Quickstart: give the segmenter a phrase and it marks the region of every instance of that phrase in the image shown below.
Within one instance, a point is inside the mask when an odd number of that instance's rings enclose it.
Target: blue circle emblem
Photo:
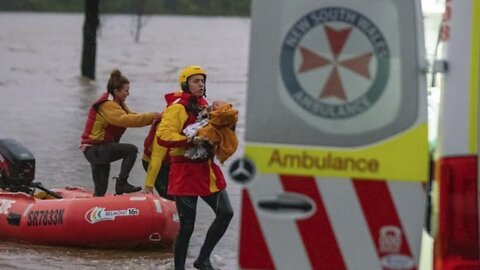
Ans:
[[[359,12],[343,7],[325,7],[313,11],[300,18],[289,30],[283,40],[280,59],[280,66],[283,82],[290,97],[304,110],[316,116],[328,119],[342,119],[354,117],[368,110],[380,97],[384,91],[388,81],[390,69],[390,54],[387,42],[379,28],[368,18]],[[342,76],[341,69],[350,69],[352,76],[362,76],[367,86],[362,93],[351,98],[346,93],[341,82],[347,80],[346,75]],[[358,56],[352,55],[351,50],[356,46],[350,46],[350,50],[348,55],[351,59],[342,56],[342,52],[348,43],[350,38],[354,39],[363,36],[369,51],[360,51]],[[318,68],[324,68],[329,66],[332,70],[327,77],[320,77],[316,83],[302,83],[299,76]],[[313,37],[317,40],[325,40],[318,46],[324,46],[329,43],[329,48],[321,48],[322,52],[330,51],[330,55],[317,53],[315,48],[306,48],[301,42],[309,35],[318,35],[324,33],[322,37]],[[313,95],[311,90],[307,91],[306,88],[316,87],[320,90],[318,96]],[[351,84],[348,88],[354,88]],[[373,70],[372,75],[369,70]],[[298,61],[299,56],[302,60]]]

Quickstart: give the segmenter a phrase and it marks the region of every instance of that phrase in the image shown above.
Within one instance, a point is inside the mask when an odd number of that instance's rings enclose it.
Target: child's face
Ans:
[[[217,109],[221,106],[226,104],[226,102],[222,101],[214,101],[212,104],[212,110],[216,110]]]

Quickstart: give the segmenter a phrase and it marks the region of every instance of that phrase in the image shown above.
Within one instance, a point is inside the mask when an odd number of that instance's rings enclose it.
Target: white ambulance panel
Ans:
[[[239,269],[417,269],[425,200],[424,184],[428,176],[427,97],[424,69],[423,25],[419,1],[409,0],[315,1],[253,0],[252,9],[245,157],[233,162],[229,170],[232,178],[243,184],[239,257]]]
[[[434,191],[434,224],[432,233],[434,237],[434,270],[462,269],[467,270],[475,270],[480,269],[480,187],[478,175],[480,165],[478,155],[479,135],[479,125],[480,51],[480,0],[462,1],[447,0],[442,25],[442,32],[444,52],[441,58],[448,63],[448,69],[444,75],[439,108],[439,118],[437,146],[435,158],[436,169]]]
[[[263,0],[253,2],[252,15],[251,51],[249,75],[247,122],[247,140],[257,142],[341,146],[361,146],[387,138],[404,131],[416,121],[420,113],[418,92],[419,83],[418,74],[417,20],[411,18],[416,11],[411,1],[350,1],[289,1]],[[289,133],[278,132],[285,130],[287,124]],[[404,14],[410,14],[409,19],[404,19]]]

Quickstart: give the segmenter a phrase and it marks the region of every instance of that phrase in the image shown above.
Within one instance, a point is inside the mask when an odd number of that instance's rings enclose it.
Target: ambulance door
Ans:
[[[229,171],[232,178],[243,184],[238,263],[239,269],[417,269],[424,212],[425,197],[424,184],[427,179],[427,96],[424,72],[423,25],[419,0],[329,0],[322,1],[300,0],[254,0],[252,5],[251,36],[246,124],[245,157],[231,163]]]
[[[439,210],[438,218],[434,224],[434,269],[439,270],[459,269],[468,270],[480,270],[479,229],[479,184],[478,175],[479,113],[478,106],[479,102],[480,70],[480,0],[458,1],[447,0],[442,29],[442,35],[444,47],[444,58],[447,62],[449,67],[444,76],[444,83],[441,94],[440,105],[435,179],[438,196],[433,201],[439,204],[434,208]]]

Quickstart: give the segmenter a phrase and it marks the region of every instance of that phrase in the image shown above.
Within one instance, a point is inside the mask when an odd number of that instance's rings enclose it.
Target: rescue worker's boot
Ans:
[[[123,179],[118,177],[114,177],[115,181],[116,179],[115,193],[118,195],[120,195],[124,193],[129,193],[141,191],[141,187],[134,186],[128,183],[126,179]]]
[[[199,259],[195,260],[193,265],[196,269],[205,270],[219,270],[218,268],[214,268],[211,263],[209,259],[207,258],[208,259],[201,260]]]

